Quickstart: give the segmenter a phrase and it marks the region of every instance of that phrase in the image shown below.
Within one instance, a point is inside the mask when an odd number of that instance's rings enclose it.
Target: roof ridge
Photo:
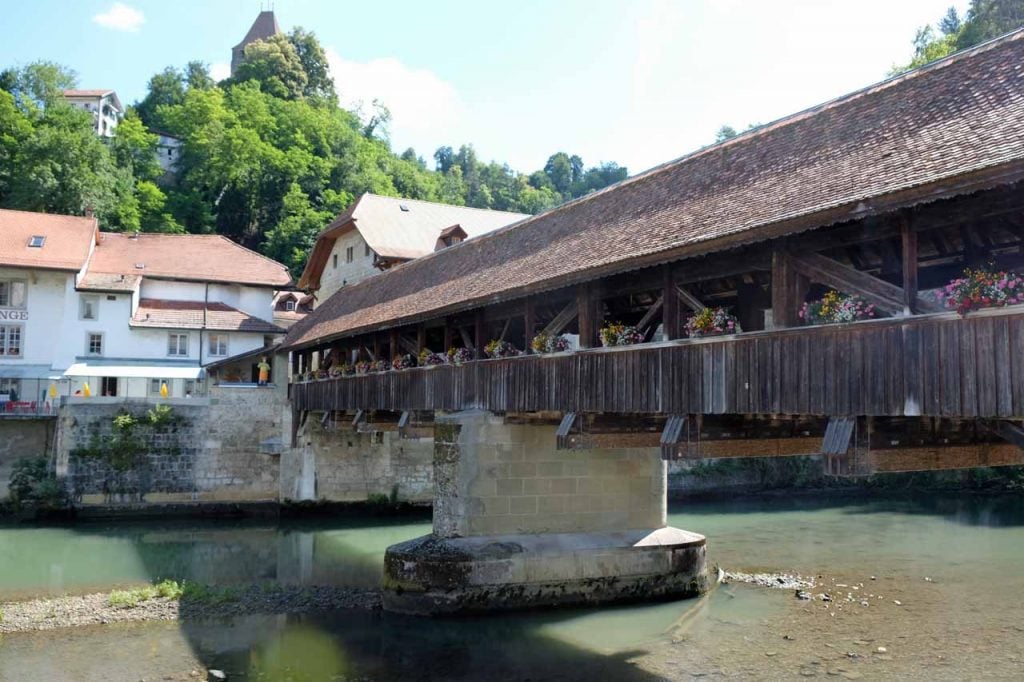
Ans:
[[[503,210],[469,206],[462,206],[449,203],[401,197],[394,197],[378,194],[371,192],[365,192],[361,196],[371,196],[377,198],[398,201],[405,201],[457,209],[477,211],[492,213],[529,216],[530,214]]]
[[[35,211],[22,209],[0,208],[0,211],[14,213],[22,213],[32,215],[40,215],[57,217],[62,218],[69,218],[79,220],[87,220],[96,222],[96,217],[81,216],[43,211]]]

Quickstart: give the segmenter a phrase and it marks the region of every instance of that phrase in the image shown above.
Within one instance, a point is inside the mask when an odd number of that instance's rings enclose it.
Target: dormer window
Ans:
[[[290,300],[286,302],[285,307],[286,311],[295,311],[296,309],[296,303],[294,300]]]
[[[28,245],[31,248],[43,248],[45,241],[45,236],[35,235],[30,238]]]

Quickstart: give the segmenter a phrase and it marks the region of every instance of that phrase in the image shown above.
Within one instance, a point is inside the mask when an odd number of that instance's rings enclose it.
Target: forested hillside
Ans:
[[[180,69],[170,67],[151,78],[145,98],[130,108],[113,141],[107,143],[94,136],[89,115],[63,102],[60,90],[78,86],[73,69],[53,63],[36,63],[0,72],[0,207],[77,214],[93,209],[105,229],[223,234],[285,263],[298,273],[317,233],[338,213],[365,192],[534,214],[627,177],[626,169],[613,163],[587,168],[579,157],[560,152],[550,156],[544,168],[525,175],[497,162],[481,162],[471,144],[437,149],[428,160],[411,148],[396,154],[387,141],[388,110],[376,102],[367,115],[340,108],[323,50],[313,33],[299,29],[246,47],[246,60],[234,78],[216,83],[203,63],[193,62]],[[163,178],[155,160],[156,136],[147,131],[157,130],[182,138],[184,147],[175,179]]]

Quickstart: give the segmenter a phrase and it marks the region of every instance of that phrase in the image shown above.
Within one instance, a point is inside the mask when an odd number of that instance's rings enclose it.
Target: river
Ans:
[[[206,667],[224,670],[232,680],[460,679],[654,680],[705,677],[872,679],[1024,679],[1024,496],[903,499],[761,499],[730,503],[684,503],[670,507],[670,524],[707,534],[709,559],[731,571],[799,573],[816,579],[815,595],[827,593],[833,601],[795,599],[794,592],[734,583],[720,586],[705,598],[649,605],[433,620],[357,611],[320,616],[253,616],[225,620],[122,624],[9,635],[0,638],[0,680],[89,680],[190,679],[189,672]],[[43,595],[97,591],[167,577],[217,584],[272,582],[370,587],[377,584],[385,546],[429,531],[429,519],[375,520],[339,518],[333,521],[271,524],[202,522],[0,528],[0,601]]]

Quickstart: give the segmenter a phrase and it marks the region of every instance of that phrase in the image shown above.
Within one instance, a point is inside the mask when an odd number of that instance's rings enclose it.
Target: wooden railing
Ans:
[[[770,414],[894,416],[907,415],[998,418],[1024,417],[1024,306],[979,311],[963,318],[951,313],[772,331],[552,355],[471,362],[461,366],[438,366],[302,383],[291,386],[293,405],[296,410],[459,410],[476,408],[509,412],[547,411],[668,414]]]

